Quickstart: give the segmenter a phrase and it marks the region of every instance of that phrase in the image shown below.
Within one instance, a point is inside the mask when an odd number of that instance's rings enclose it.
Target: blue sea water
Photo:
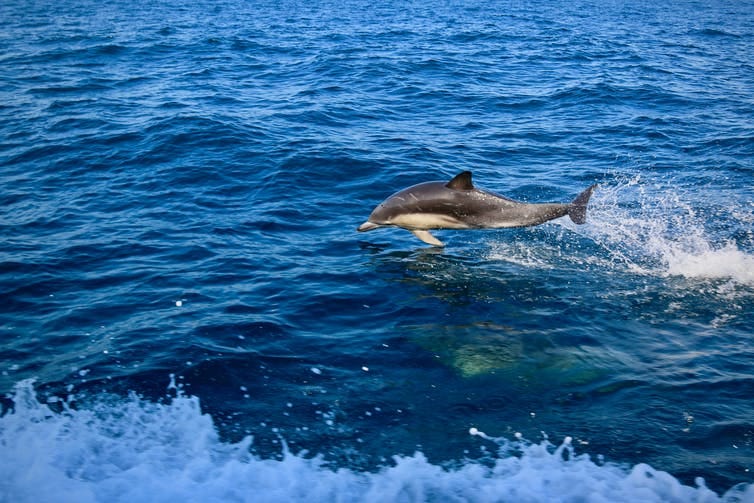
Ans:
[[[754,4],[738,0],[497,2],[229,0],[144,2],[68,0],[57,2],[9,0],[0,5],[0,327],[0,502],[29,501],[754,501],[754,27]],[[412,183],[446,179],[470,169],[478,186],[528,202],[567,202],[592,183],[599,183],[583,227],[562,219],[529,229],[436,232],[447,248],[431,249],[402,229],[355,232],[383,198]]]

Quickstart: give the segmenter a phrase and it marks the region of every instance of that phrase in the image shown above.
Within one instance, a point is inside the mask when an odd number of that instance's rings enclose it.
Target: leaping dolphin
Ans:
[[[425,243],[440,247],[445,245],[430,233],[429,229],[475,229],[524,227],[537,225],[567,215],[577,224],[585,224],[587,204],[596,184],[586,189],[570,203],[554,203],[532,204],[519,202],[475,187],[472,182],[472,172],[463,171],[448,182],[438,181],[420,183],[397,192],[378,205],[366,221],[356,229],[362,232],[384,227],[399,227],[408,230]]]

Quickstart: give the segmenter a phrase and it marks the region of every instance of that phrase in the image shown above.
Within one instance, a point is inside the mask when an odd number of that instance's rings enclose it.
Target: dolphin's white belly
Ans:
[[[439,229],[467,229],[471,228],[468,224],[449,215],[434,213],[407,213],[396,216],[389,222],[393,225],[412,230]]]

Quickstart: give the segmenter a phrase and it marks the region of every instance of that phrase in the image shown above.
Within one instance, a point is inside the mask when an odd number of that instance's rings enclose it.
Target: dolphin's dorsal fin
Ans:
[[[473,190],[474,188],[472,181],[472,173],[469,171],[464,171],[452,178],[446,185],[446,187],[451,189],[458,190]]]

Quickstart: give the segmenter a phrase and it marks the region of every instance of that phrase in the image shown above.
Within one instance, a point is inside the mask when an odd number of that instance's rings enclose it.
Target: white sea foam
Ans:
[[[129,501],[172,502],[244,501],[255,502],[301,501],[418,502],[422,501],[611,502],[704,502],[731,501],[754,502],[754,485],[738,485],[721,498],[699,481],[697,487],[686,486],[668,474],[641,463],[631,468],[593,462],[587,455],[574,455],[568,438],[557,448],[546,442],[534,444],[492,438],[476,429],[469,430],[482,441],[515,446],[520,455],[502,455],[491,467],[471,461],[451,469],[430,463],[420,452],[410,457],[396,457],[393,464],[375,473],[327,468],[320,457],[311,459],[286,452],[281,460],[261,459],[249,454],[250,438],[234,444],[221,441],[210,416],[201,412],[198,399],[180,395],[167,404],[154,404],[135,397],[116,403],[106,401],[87,409],[56,412],[38,401],[30,380],[16,385],[13,410],[0,419],[0,502],[108,502]]]
[[[687,252],[683,250],[669,249],[665,255],[668,274],[677,275],[693,278],[730,278],[744,284],[754,285],[754,255],[747,254],[739,249],[734,243],[728,243],[715,250],[705,243],[704,247],[694,252]]]

